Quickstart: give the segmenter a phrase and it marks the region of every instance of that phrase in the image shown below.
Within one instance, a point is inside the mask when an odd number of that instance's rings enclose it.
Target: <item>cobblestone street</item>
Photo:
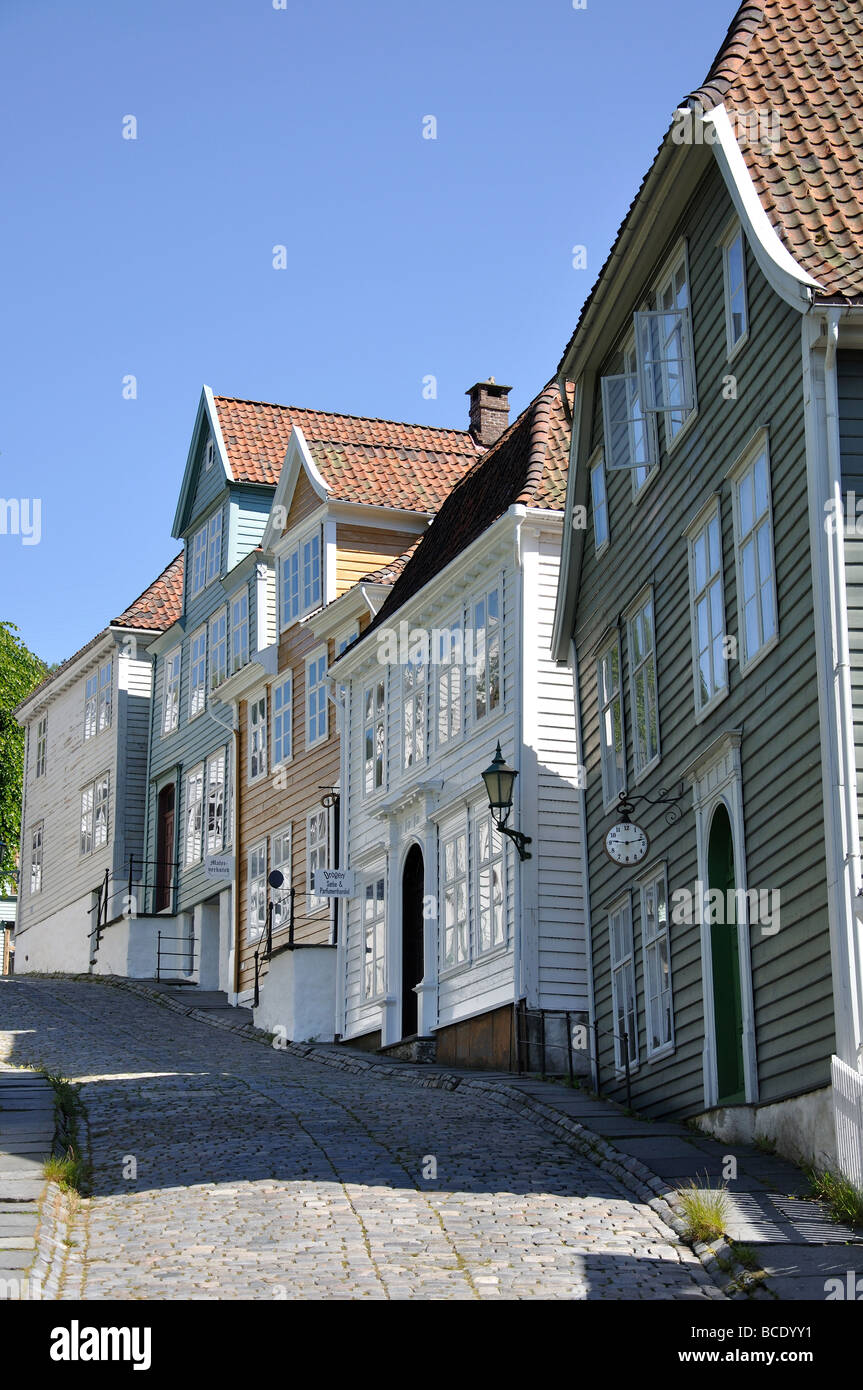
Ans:
[[[0,1059],[15,1066],[35,1065],[82,1082],[93,1164],[93,1195],[80,1208],[74,1252],[61,1296],[93,1299],[422,1298],[704,1299],[716,1293],[694,1256],[657,1217],[599,1169],[532,1123],[472,1095],[347,1074],[267,1048],[97,982],[0,979]]]

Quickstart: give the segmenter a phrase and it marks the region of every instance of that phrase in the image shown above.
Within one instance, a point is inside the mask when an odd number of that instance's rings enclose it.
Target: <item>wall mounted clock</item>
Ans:
[[[605,839],[605,849],[608,856],[613,862],[620,865],[637,864],[645,858],[649,849],[649,840],[645,831],[634,822],[624,821],[612,826]]]

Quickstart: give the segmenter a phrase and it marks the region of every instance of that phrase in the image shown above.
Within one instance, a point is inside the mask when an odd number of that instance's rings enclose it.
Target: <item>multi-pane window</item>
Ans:
[[[614,1030],[615,1064],[618,1069],[623,1069],[627,1050],[630,1064],[638,1062],[638,1044],[631,904],[628,896],[609,913],[609,922]]]
[[[695,408],[694,359],[692,342],[686,248],[682,248],[657,288],[655,298],[656,310],[635,314],[639,375],[644,405],[647,410],[664,414],[667,443],[672,443]]]
[[[47,715],[39,719],[37,726],[36,744],[35,775],[38,778],[45,775],[47,758]]]
[[[463,963],[469,959],[469,913],[468,890],[467,833],[463,830],[444,840],[442,855],[443,897],[443,967],[449,967]]]
[[[689,536],[689,565],[691,592],[691,615],[696,711],[700,711],[727,689],[727,669],[725,651],[725,626],[721,547],[721,530],[719,509],[716,505],[709,516]]]
[[[310,814],[307,819],[307,852],[309,911],[314,912],[328,906],[328,897],[321,895],[316,895],[314,891],[315,871],[329,867],[329,821],[327,809],[321,809]]]
[[[85,740],[96,735],[97,729],[97,711],[99,684],[99,675],[98,671],[86,679],[85,694],[85,705],[84,736]]]
[[[108,836],[109,801],[109,775],[106,773],[84,788],[81,795],[80,848],[80,854],[85,855],[91,853],[107,844]]]
[[[504,869],[503,839],[487,812],[481,812],[476,821],[475,830],[476,837],[475,846],[477,884],[477,948],[479,952],[491,950],[504,944],[505,934]]]
[[[501,692],[501,643],[499,597],[497,589],[493,589],[474,604],[474,634],[476,671],[474,683],[475,703],[475,717],[479,719],[499,708]]]
[[[763,436],[753,451],[748,454],[734,476],[734,512],[736,565],[741,651],[741,665],[744,669],[777,635],[777,616],[768,452],[766,440]]]
[[[232,597],[231,604],[231,672],[235,673],[249,663],[249,609],[248,590],[244,589]]]
[[[254,942],[260,939],[266,926],[267,902],[267,845],[265,839],[250,850],[248,856],[248,940]]]
[[[202,713],[206,704],[206,675],[207,629],[203,627],[191,637],[190,687],[189,702],[189,718],[193,719]]]
[[[381,877],[366,883],[363,904],[364,968],[364,997],[368,999],[375,998],[384,992],[385,879]]]
[[[271,869],[280,871],[283,876],[282,886],[271,890],[273,905],[273,930],[289,926],[291,877],[291,828],[287,827],[271,837]]]
[[[381,788],[384,783],[385,737],[385,685],[382,680],[364,690],[364,720],[363,743],[364,775],[364,792],[368,795]]]
[[[437,687],[437,736],[439,745],[443,745],[458,737],[462,730],[462,636],[461,625],[457,623],[436,632],[435,662]]]
[[[280,606],[281,610],[280,627],[284,628],[297,619],[320,607],[323,601],[321,533],[316,529],[280,557]]]
[[[328,716],[326,682],[327,653],[325,647],[306,662],[306,746],[310,747],[326,739],[328,731]]]
[[[220,574],[221,569],[222,513],[220,508],[194,534],[192,538],[191,591],[193,598]]]
[[[637,777],[659,756],[659,728],[653,598],[650,592],[628,618],[628,635],[630,674],[630,691],[635,768]]]
[[[727,349],[729,357],[746,337],[748,332],[748,312],[745,267],[745,254],[743,233],[739,222],[735,222],[722,244]]]
[[[42,886],[43,852],[44,822],[40,822],[32,828],[31,837],[30,882],[30,894],[40,893]]]
[[[597,659],[597,679],[600,722],[601,764],[604,805],[608,806],[615,801],[626,785],[626,778],[620,650],[619,642],[617,638]]]
[[[651,1055],[671,1044],[673,1036],[668,903],[666,877],[663,869],[641,884],[642,945],[644,958],[645,1000],[647,1031],[647,1053]]]
[[[221,567],[222,531],[222,512],[220,508],[209,520],[207,531],[207,585],[220,575]]]
[[[206,846],[207,854],[221,854],[224,848],[225,841],[226,767],[226,757],[224,749],[208,758],[206,766],[206,787],[207,791],[206,814]]]
[[[162,727],[163,735],[177,730],[179,723],[181,661],[181,647],[178,646],[165,655],[164,662],[164,693]]]
[[[601,381],[604,437],[604,464],[611,470],[627,469],[632,471],[632,487],[635,495],[656,466],[657,452],[655,419],[645,413],[639,377],[634,335],[630,337],[622,352],[622,370],[620,374],[604,376]]]
[[[403,741],[403,767],[407,769],[425,762],[426,742],[426,693],[427,667],[421,656],[416,659],[410,659],[404,664],[402,678],[403,688],[402,711]]]
[[[292,675],[288,672],[273,686],[272,697],[273,723],[273,767],[275,768],[292,757]]]
[[[209,627],[210,661],[210,687],[213,691],[226,680],[228,672],[227,667],[227,610],[224,606],[211,617]]]
[[[604,461],[601,454],[590,470],[590,476],[593,522],[595,546],[597,553],[603,550],[609,542],[609,523]]]
[[[204,784],[204,765],[200,764],[186,775],[185,863],[187,866],[200,862],[202,855]]]
[[[267,771],[267,704],[266,691],[248,702],[249,721],[248,732],[248,780],[251,782],[265,775]]]
[[[98,732],[110,726],[112,709],[112,684],[113,664],[110,660],[99,668],[98,717],[97,722]]]

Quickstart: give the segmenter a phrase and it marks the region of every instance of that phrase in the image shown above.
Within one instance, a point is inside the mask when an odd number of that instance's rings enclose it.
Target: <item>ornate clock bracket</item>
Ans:
[[[633,795],[623,790],[619,795],[615,810],[624,821],[632,822],[634,818],[635,803],[643,801],[652,806],[659,805],[667,805],[668,809],[664,812],[667,825],[673,825],[680,820],[682,813],[679,803],[683,799],[686,790],[685,783],[681,782],[676,796],[670,795],[667,789],[662,787],[656,795],[651,797],[645,794]]]

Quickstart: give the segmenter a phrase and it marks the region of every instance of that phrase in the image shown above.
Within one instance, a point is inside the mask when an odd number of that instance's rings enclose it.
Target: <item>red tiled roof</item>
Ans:
[[[372,623],[366,628],[360,640],[386,620],[478,538],[513,504],[564,511],[570,438],[570,428],[555,381],[545,387],[499,439],[449,493],[431,526],[408,555],[406,564]],[[572,388],[567,387],[570,409],[572,404]]]
[[[112,620],[111,626],[134,628],[155,631],[164,631],[180,617],[182,611],[184,564],[184,552],[181,551],[169,564],[152,584],[118,617]]]
[[[757,139],[741,120],[737,123],[738,143],[763,206],[775,230],[798,263],[821,284],[824,298],[857,301],[863,299],[863,8],[846,0],[770,0],[762,5],[742,4],[702,87],[688,99],[708,109],[723,102],[731,115],[763,113]]]
[[[738,143],[767,217],[790,254],[822,287],[821,299],[855,303],[863,301],[863,18],[858,0],[770,0],[763,4],[741,3],[702,87],[688,95],[679,105],[700,106],[704,112],[723,102],[732,118],[762,111],[767,134],[772,137],[774,112],[778,120],[778,139],[750,139],[746,123],[737,119]],[[576,328],[559,363],[561,368],[651,175],[648,170],[620,226],[612,248],[580,312]]]
[[[423,511],[435,510],[458,479],[482,452],[467,431],[351,416],[216,396],[215,403],[232,473],[237,481],[276,485],[289,439],[294,424],[301,428],[317,465],[335,500]]]

